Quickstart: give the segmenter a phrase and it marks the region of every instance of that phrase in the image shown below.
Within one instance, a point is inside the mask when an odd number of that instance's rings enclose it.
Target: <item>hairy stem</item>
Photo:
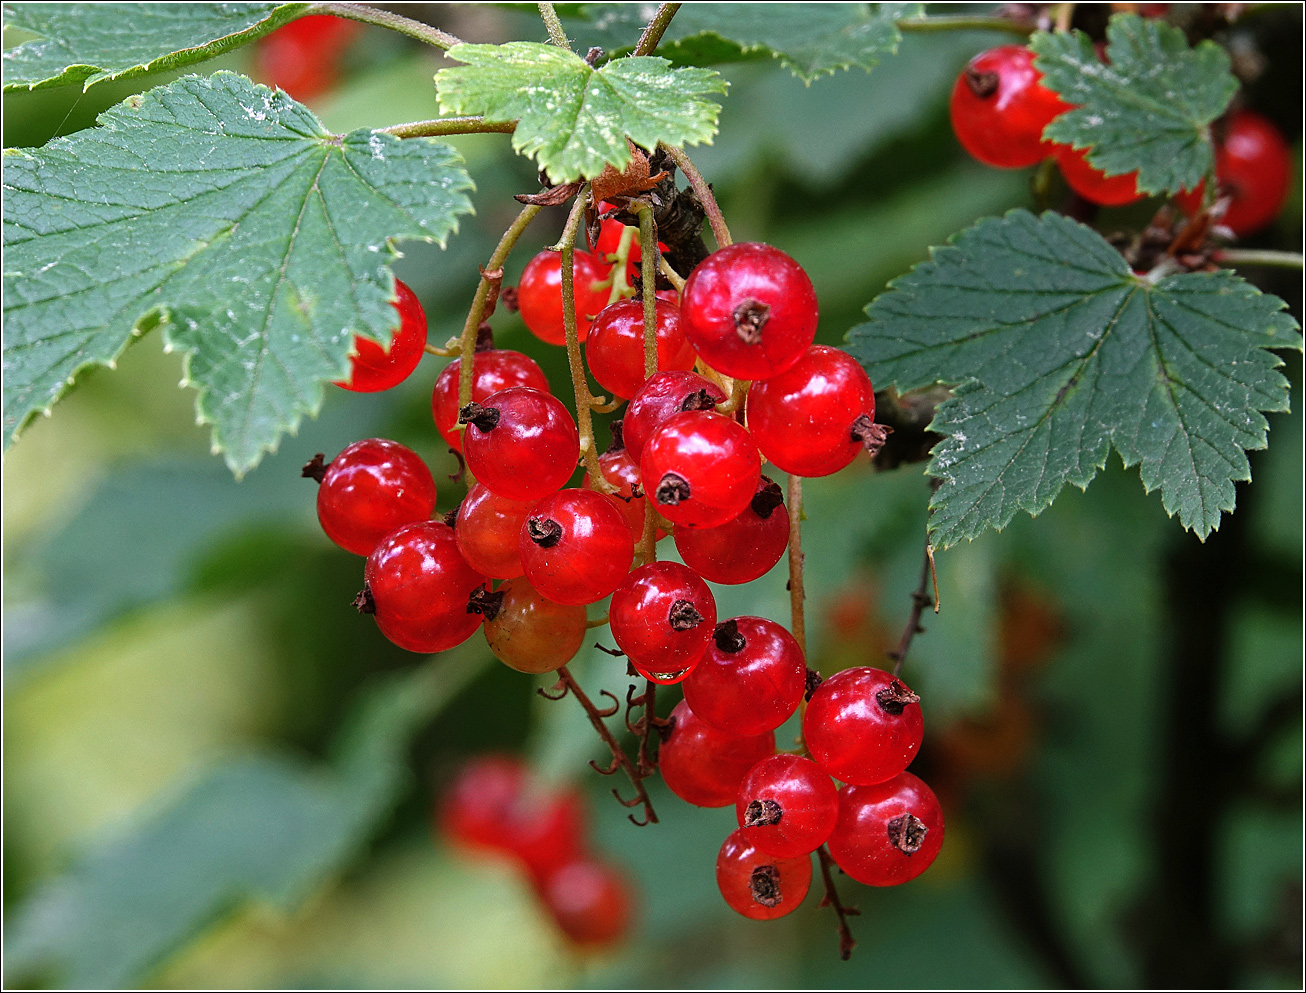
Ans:
[[[652,54],[656,48],[670,22],[682,5],[681,3],[662,3],[654,16],[644,30],[632,54],[636,56],[644,56]]]
[[[989,16],[939,16],[935,17],[909,18],[896,21],[896,27],[902,32],[925,32],[987,30],[1003,32],[1025,36],[1033,32],[1034,26],[1005,18]]]
[[[377,129],[382,132],[402,138],[426,137],[481,133],[511,133],[515,131],[516,122],[488,121],[480,116],[464,116],[411,122]]]
[[[805,596],[803,570],[804,565],[801,540],[802,500],[802,478],[792,473],[788,477],[787,494],[790,534],[788,547],[789,587],[791,610],[791,631],[806,659],[807,650],[805,627]]]
[[[558,47],[570,50],[570,44],[553,3],[539,3],[537,5],[542,19],[548,32],[551,43]]]
[[[840,958],[844,961],[849,960],[856,944],[847,921],[848,916],[857,916],[861,913],[857,909],[842,903],[838,895],[831,870],[834,861],[823,844],[817,851],[818,859],[825,891],[818,906],[831,906],[836,914],[839,939]]]
[[[419,21],[388,11],[362,4],[350,3],[316,3],[307,9],[304,14],[327,14],[387,28],[446,51],[455,46],[463,43],[459,38]]]
[[[718,204],[710,187],[684,151],[680,148],[661,146],[665,148],[685,177],[704,208],[718,248],[726,247],[732,243],[730,233]]]
[[[656,233],[651,205],[639,201],[635,207],[639,220],[639,232],[641,247],[641,280],[644,333],[644,375],[646,379],[657,371],[655,259],[658,254]]]
[[[1269,267],[1302,270],[1304,262],[1302,253],[1289,252],[1263,249],[1248,249],[1226,248],[1215,251],[1212,256],[1213,261],[1235,265],[1256,265]]]

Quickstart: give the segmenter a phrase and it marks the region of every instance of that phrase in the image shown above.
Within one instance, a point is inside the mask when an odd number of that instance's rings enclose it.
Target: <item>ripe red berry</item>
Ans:
[[[309,15],[295,20],[277,29],[259,41],[255,57],[259,76],[272,86],[279,87],[297,100],[307,101],[332,88],[337,80],[339,59],[360,27],[356,22],[328,15]]]
[[[1110,177],[1087,162],[1086,150],[1076,150],[1068,145],[1055,145],[1055,151],[1058,164],[1065,180],[1072,190],[1088,201],[1103,206],[1122,206],[1141,200],[1143,195],[1136,187],[1137,172]]]
[[[394,305],[398,313],[399,323],[388,349],[373,341],[355,336],[350,378],[346,381],[337,381],[335,385],[356,392],[374,392],[390,389],[407,378],[416,368],[422,357],[427,340],[427,319],[419,301],[407,285],[396,279],[395,284],[397,297]]]
[[[659,513],[673,523],[693,527],[715,527],[738,517],[748,505],[757,489],[761,465],[757,447],[748,431],[735,420],[712,411],[685,411],[671,416],[662,422],[644,446],[641,458],[641,475]]]
[[[633,913],[633,896],[624,876],[614,868],[587,855],[583,855],[576,859],[546,871],[535,883],[541,900],[569,940],[583,946],[603,946],[618,942],[628,931]]]
[[[781,250],[762,243],[736,243],[716,251],[695,268],[686,282],[681,300],[681,327],[685,336],[707,364],[724,375],[747,380],[767,379],[794,365],[814,339],[818,318],[817,298],[810,279],[798,263]]]
[[[768,572],[782,557],[789,541],[790,527],[780,487],[766,476],[761,476],[752,500],[742,513],[732,520],[712,528],[675,528],[674,540],[677,550],[686,565],[711,582],[736,585],[753,581]]]
[[[600,472],[607,481],[617,487],[616,498],[637,543],[642,539],[646,504],[643,494],[642,479],[638,465],[625,448],[613,448],[599,457]],[[582,480],[582,486],[587,489],[593,488],[587,473]],[[659,528],[655,531],[657,539],[664,537],[666,533]],[[611,426],[619,431],[619,421]]]
[[[716,624],[716,602],[706,583],[688,567],[674,562],[653,562],[630,572],[613,593],[609,611],[609,623],[615,643],[639,669],[672,675],[693,668],[704,653]]]
[[[958,77],[951,96],[950,113],[954,133],[967,152],[982,163],[999,168],[1022,168],[1035,165],[1050,154],[1052,149],[1042,138],[1043,130],[1055,117],[1072,108],[1052,90],[1042,85],[1042,74],[1033,66],[1034,54],[1025,46],[1005,45],[985,51],[974,57]]]
[[[570,488],[545,497],[537,503],[523,525],[518,541],[526,579],[543,596],[562,604],[588,604],[606,597],[614,591],[628,572],[634,552],[634,540],[623,514],[612,497],[589,490]]]
[[[404,524],[428,519],[436,505],[436,487],[429,470],[417,454],[399,443],[382,439],[368,439],[348,445],[322,472],[317,498],[317,516],[327,536],[341,548],[359,555],[368,555],[381,539]]]
[[[845,783],[866,785],[884,782],[899,774],[910,764],[921,744],[923,723],[918,697],[904,684],[889,673],[869,667],[857,667],[840,672],[822,682],[812,695],[803,720],[804,739],[813,758],[828,774]]]
[[[590,371],[603,388],[622,398],[632,398],[645,382],[643,304],[634,300],[622,300],[607,307],[595,317],[584,349]],[[662,370],[672,369],[691,370],[697,355],[681,333],[679,309],[673,304],[658,299],[655,305],[657,345],[657,369]]]
[[[927,785],[911,773],[904,772],[887,782],[866,786],[847,785],[839,790],[839,812],[835,827],[828,840],[828,849],[835,862],[848,876],[867,885],[888,886],[904,883],[923,873],[935,859],[944,841],[944,821],[937,798]]]
[[[470,404],[460,412],[460,420],[467,424],[464,440],[464,453],[468,468],[477,479],[498,495],[512,500],[535,500],[557,491],[571,477],[579,458],[579,434],[575,423],[562,403],[548,393],[527,387],[513,387],[490,395],[483,404]]]
[[[479,572],[492,578],[507,579],[522,575],[519,539],[522,526],[533,505],[533,501],[515,501],[498,496],[480,482],[471,487],[458,509],[455,528],[455,535],[460,552],[470,565]]]
[[[694,373],[680,370],[659,371],[648,378],[631,399],[622,421],[623,438],[626,449],[637,464],[641,458],[644,445],[660,424],[673,414],[688,410],[708,410],[727,399],[725,393],[714,383]]]
[[[548,394],[549,388],[548,380],[536,362],[522,353],[510,350],[492,349],[474,354],[472,401],[483,404],[490,395],[505,389],[519,386],[532,388]],[[448,446],[458,452],[462,452],[462,433],[457,430],[459,411],[459,378],[462,360],[456,359],[446,365],[437,378],[432,395],[432,409],[435,426]]]
[[[872,383],[860,363],[840,349],[818,345],[810,347],[796,364],[782,374],[751,386],[747,402],[747,422],[761,453],[777,467],[789,473],[809,477],[829,475],[847,466],[865,446],[876,413]]]
[[[725,807],[735,802],[740,782],[753,766],[775,752],[775,738],[772,730],[753,736],[740,737],[719,732],[699,719],[682,699],[671,712],[669,730],[658,751],[659,769],[668,788],[682,800],[699,807]]]
[[[1221,222],[1240,236],[1254,234],[1272,222],[1279,214],[1290,188],[1291,153],[1280,131],[1270,120],[1255,112],[1244,110],[1231,115],[1223,139],[1215,146],[1216,171],[1220,195],[1229,197],[1230,201]],[[1202,183],[1196,190],[1176,195],[1176,202],[1188,213],[1195,213],[1201,206],[1204,188]]]
[[[737,830],[728,837],[720,850],[716,865],[716,876],[719,889],[728,905],[743,916],[757,920],[771,920],[784,916],[798,908],[810,888],[812,870],[810,854],[795,858],[783,858],[761,852],[750,843],[743,830]]]
[[[830,777],[810,759],[795,755],[781,754],[765,759],[748,772],[741,784],[736,802],[736,813],[744,838],[760,851],[776,856],[793,857],[809,854],[825,842],[834,828],[839,806],[838,793]]]
[[[493,654],[511,668],[523,672],[536,674],[554,671],[572,660],[585,638],[587,618],[584,606],[564,605],[543,598],[522,576],[506,580],[493,592],[484,589],[472,592],[470,604],[485,617],[484,633]]]
[[[423,521],[402,526],[378,543],[368,557],[365,569],[366,584],[374,605],[376,621],[384,634],[398,646],[412,652],[431,653],[447,650],[467,640],[481,623],[481,616],[467,611],[467,600],[473,590],[489,581],[470,567],[459,553],[452,528],[439,521]]]
[[[775,729],[794,713],[803,698],[806,687],[806,667],[802,652],[792,635],[779,624],[761,617],[741,616],[718,625],[703,657],[684,683],[685,700],[700,719],[722,733],[743,736],[757,735]]]
[[[526,266],[518,286],[517,303],[523,321],[531,332],[547,343],[563,346],[566,342],[562,307],[561,252],[545,251],[535,256]],[[594,255],[583,251],[575,251],[573,258],[574,309],[579,340],[584,341],[589,331],[591,320],[608,304],[609,286],[595,286],[605,281],[611,268]]]

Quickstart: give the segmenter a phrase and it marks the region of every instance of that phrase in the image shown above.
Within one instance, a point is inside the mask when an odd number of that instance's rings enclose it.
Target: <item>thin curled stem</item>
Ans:
[[[935,575],[933,549],[927,537],[920,579],[917,589],[912,594],[913,607],[897,648],[886,654],[895,663],[892,673],[896,678],[900,671],[915,635],[925,631],[920,622],[925,609],[932,606],[937,614],[937,581],[934,585],[935,594],[932,599],[928,591],[932,579]]]
[[[664,146],[688,182],[704,208],[718,248],[726,247],[732,243],[730,233],[720,208],[710,187],[683,149]]]
[[[656,48],[670,22],[682,5],[681,3],[662,3],[653,17],[645,28],[632,54],[636,56],[643,56],[650,55]]]
[[[445,51],[464,42],[459,38],[425,23],[385,10],[358,3],[316,3],[307,8],[305,14],[327,14],[387,28]]]
[[[479,133],[513,133],[517,125],[515,121],[490,121],[480,116],[464,116],[411,122],[375,129],[400,138],[429,137]]]
[[[847,921],[848,916],[860,916],[860,910],[842,903],[835,887],[831,868],[835,863],[823,844],[817,851],[824,888],[824,892],[819,905],[833,907],[837,918],[837,930],[839,937],[840,958],[844,961],[849,960],[856,944]]]

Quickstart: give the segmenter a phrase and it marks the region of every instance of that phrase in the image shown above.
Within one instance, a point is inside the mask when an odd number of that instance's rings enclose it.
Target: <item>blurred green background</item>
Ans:
[[[4,461],[4,886],[6,985],[210,987],[635,986],[720,987],[1300,986],[1301,976],[1302,373],[1300,355],[1286,355],[1295,412],[1271,417],[1270,450],[1251,454],[1254,484],[1238,486],[1238,510],[1204,545],[1178,527],[1117,458],[1087,491],[1067,490],[1050,511],[938,557],[942,610],[914,645],[904,675],[924,699],[928,736],[914,768],[944,801],[949,838],[933,871],[897,891],[871,890],[841,879],[859,944],[850,963],[838,961],[833,915],[816,901],[771,924],[736,918],[716,893],[712,864],[734,812],[690,808],[653,783],[660,825],[636,829],[585,762],[602,751],[574,701],[544,702],[533,681],[494,662],[480,637],[432,662],[395,649],[349,605],[362,580],[361,560],[334,547],[315,524],[313,487],[297,470],[311,456],[375,434],[405,442],[430,461],[447,510],[462,494],[443,477],[456,468],[430,424],[429,391],[442,359],[383,396],[329,391],[323,412],[239,483],[208,450],[178,358],[147,336],[112,370],[91,371],[51,417],[32,424]],[[722,67],[731,84],[716,144],[692,153],[718,192],[736,237],[776,243],[808,268],[821,298],[821,341],[836,344],[883,285],[975,219],[1031,203],[1028,174],[981,168],[960,151],[947,124],[946,95],[961,65],[1000,35],[911,36],[875,73],[847,72],[805,86],[770,60]],[[572,951],[510,867],[457,854],[432,835],[429,811],[460,761],[489,749],[525,753],[543,775],[589,792],[595,844],[639,883],[640,914],[628,941],[599,955]],[[824,671],[879,662],[902,628],[918,573],[928,488],[920,463],[877,475],[865,465],[805,486],[811,661]],[[500,134],[455,139],[477,181],[476,212],[446,251],[410,244],[395,270],[424,300],[436,344],[461,328],[477,270],[536,177]],[[431,76],[444,60],[372,27],[349,50],[342,85],[311,103],[333,131],[437,116]],[[1301,158],[1301,8],[1286,4],[1247,20],[1237,42],[1264,54],[1264,73],[1246,89],[1248,104],[1278,121]],[[77,92],[77,87],[4,97],[4,145],[33,145],[87,126],[111,103],[169,76]],[[500,7],[410,5],[408,10],[475,42],[544,37],[538,20]],[[788,618],[783,566],[748,588],[717,588],[720,611]],[[499,345],[530,352],[565,392],[565,355],[532,339],[513,314],[493,318]],[[622,663],[586,649],[572,668],[590,692],[626,686]],[[1301,185],[1277,226],[1247,244],[1300,249]],[[1300,274],[1247,270],[1246,276],[1301,311]],[[509,266],[509,278],[562,227],[561,215],[538,220]],[[1099,217],[1104,232],[1145,221],[1147,207]],[[249,51],[202,66],[252,72]]]

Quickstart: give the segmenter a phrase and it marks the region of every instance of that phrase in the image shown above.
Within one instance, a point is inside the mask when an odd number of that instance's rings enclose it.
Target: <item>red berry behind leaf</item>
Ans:
[[[1034,54],[1025,46],[1005,45],[981,53],[973,58],[957,79],[950,101],[950,114],[954,133],[967,152],[982,163],[999,168],[1022,168],[1035,165],[1051,153],[1051,147],[1041,139],[1043,130],[1055,117],[1072,108],[1053,91],[1042,84],[1042,74],[1033,66]]]
[[[394,305],[399,315],[399,325],[388,349],[373,341],[359,336],[354,339],[355,354],[351,359],[351,374],[349,380],[334,383],[345,389],[358,392],[377,392],[391,388],[403,381],[415,370],[422,357],[427,340],[427,319],[419,301],[408,286],[401,281],[395,280],[397,300]]]
[[[1090,202],[1103,206],[1123,206],[1140,200],[1144,195],[1136,187],[1137,173],[1108,176],[1088,163],[1086,150],[1077,150],[1067,145],[1056,145],[1056,157],[1063,176],[1072,190]]]

